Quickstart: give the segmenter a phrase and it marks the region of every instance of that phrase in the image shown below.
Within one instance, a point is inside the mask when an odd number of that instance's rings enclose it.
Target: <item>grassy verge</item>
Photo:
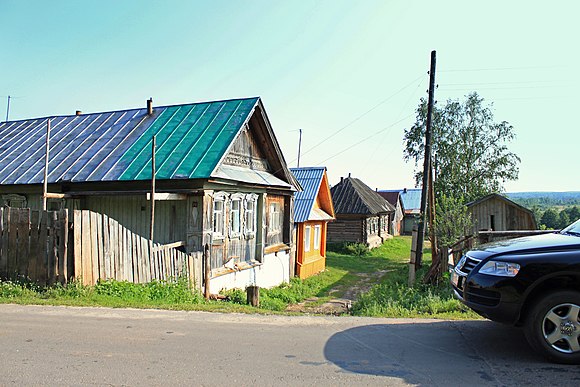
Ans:
[[[480,317],[453,297],[447,274],[438,286],[426,285],[421,282],[431,263],[430,250],[427,249],[423,257],[423,266],[416,274],[416,280],[413,287],[408,287],[408,265],[411,243],[410,237],[397,237],[388,241],[378,248],[371,251],[368,256],[358,258],[371,261],[375,270],[382,270],[387,273],[379,277],[378,281],[369,291],[362,294],[353,306],[353,314],[361,316],[386,317],[392,317],[456,319],[472,319]]]
[[[397,237],[365,255],[354,255],[362,252],[349,250],[329,251],[327,255],[327,271],[304,280],[295,278],[289,283],[270,289],[261,289],[260,308],[247,306],[245,290],[225,291],[226,301],[207,301],[199,293],[189,290],[186,279],[178,279],[174,281],[155,281],[148,284],[136,284],[114,281],[103,281],[94,286],[84,286],[74,282],[64,286],[39,287],[31,283],[0,281],[0,303],[10,303],[48,305],[121,307],[249,313],[283,313],[288,305],[298,303],[312,297],[318,297],[318,304],[333,298],[340,298],[360,284],[362,279],[370,279],[373,286],[368,286],[353,306],[353,314],[362,316],[451,318],[478,318],[475,314],[466,310],[458,301],[453,299],[446,280],[438,287],[424,286],[420,281],[429,264],[430,255],[425,256],[425,268],[417,274],[417,284],[412,288],[407,287],[410,238]]]

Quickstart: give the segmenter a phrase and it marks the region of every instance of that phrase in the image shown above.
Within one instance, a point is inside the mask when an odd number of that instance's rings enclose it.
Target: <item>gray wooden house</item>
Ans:
[[[471,215],[474,226],[473,229],[474,233],[484,230],[499,231],[524,230],[537,230],[537,224],[532,212],[526,208],[518,204],[499,194],[494,193],[467,204],[468,210]]]
[[[365,243],[370,249],[379,246],[390,236],[389,232],[390,220],[395,212],[395,208],[386,200],[360,180],[349,175],[331,188],[332,199],[335,212],[336,220],[328,224],[327,239],[328,243],[347,242]]]
[[[100,113],[57,116],[0,123],[0,199],[5,206],[40,208],[43,201],[45,158],[48,152],[47,190],[50,194],[47,205],[49,211],[64,208],[89,210],[108,215],[136,234],[149,238],[151,225],[151,197],[155,197],[153,238],[155,243],[180,245],[187,253],[209,249],[211,265],[211,286],[214,293],[222,288],[243,287],[248,285],[273,286],[289,280],[294,263],[292,236],[292,197],[298,184],[288,169],[261,100],[257,98],[239,99],[159,107],[153,107],[151,99],[145,108]],[[155,157],[155,190],[152,189],[153,153]],[[154,136],[156,140],[155,152],[151,149]]]
[[[378,190],[377,193],[390,203],[395,209],[395,211],[391,218],[391,225],[389,229],[389,233],[395,236],[401,235],[403,230],[403,225],[404,213],[402,201],[401,194],[399,190]]]

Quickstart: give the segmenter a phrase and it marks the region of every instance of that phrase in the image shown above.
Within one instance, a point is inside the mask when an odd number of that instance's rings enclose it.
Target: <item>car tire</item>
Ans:
[[[551,293],[536,301],[535,305],[527,316],[524,326],[526,338],[533,349],[546,357],[551,361],[566,364],[580,364],[580,345],[579,341],[580,335],[580,292],[564,290]]]

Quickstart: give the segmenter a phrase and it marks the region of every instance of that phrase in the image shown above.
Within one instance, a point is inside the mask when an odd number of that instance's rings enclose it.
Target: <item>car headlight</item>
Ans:
[[[497,261],[488,261],[479,269],[479,273],[497,276],[513,277],[517,275],[520,269],[520,265],[516,263],[505,262]]]

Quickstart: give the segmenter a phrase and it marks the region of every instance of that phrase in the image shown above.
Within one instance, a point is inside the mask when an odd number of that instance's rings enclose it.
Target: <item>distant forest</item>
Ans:
[[[580,191],[573,192],[531,192],[509,193],[506,195],[513,201],[531,210],[534,214],[539,228],[544,229],[560,229],[577,220],[580,219]]]

